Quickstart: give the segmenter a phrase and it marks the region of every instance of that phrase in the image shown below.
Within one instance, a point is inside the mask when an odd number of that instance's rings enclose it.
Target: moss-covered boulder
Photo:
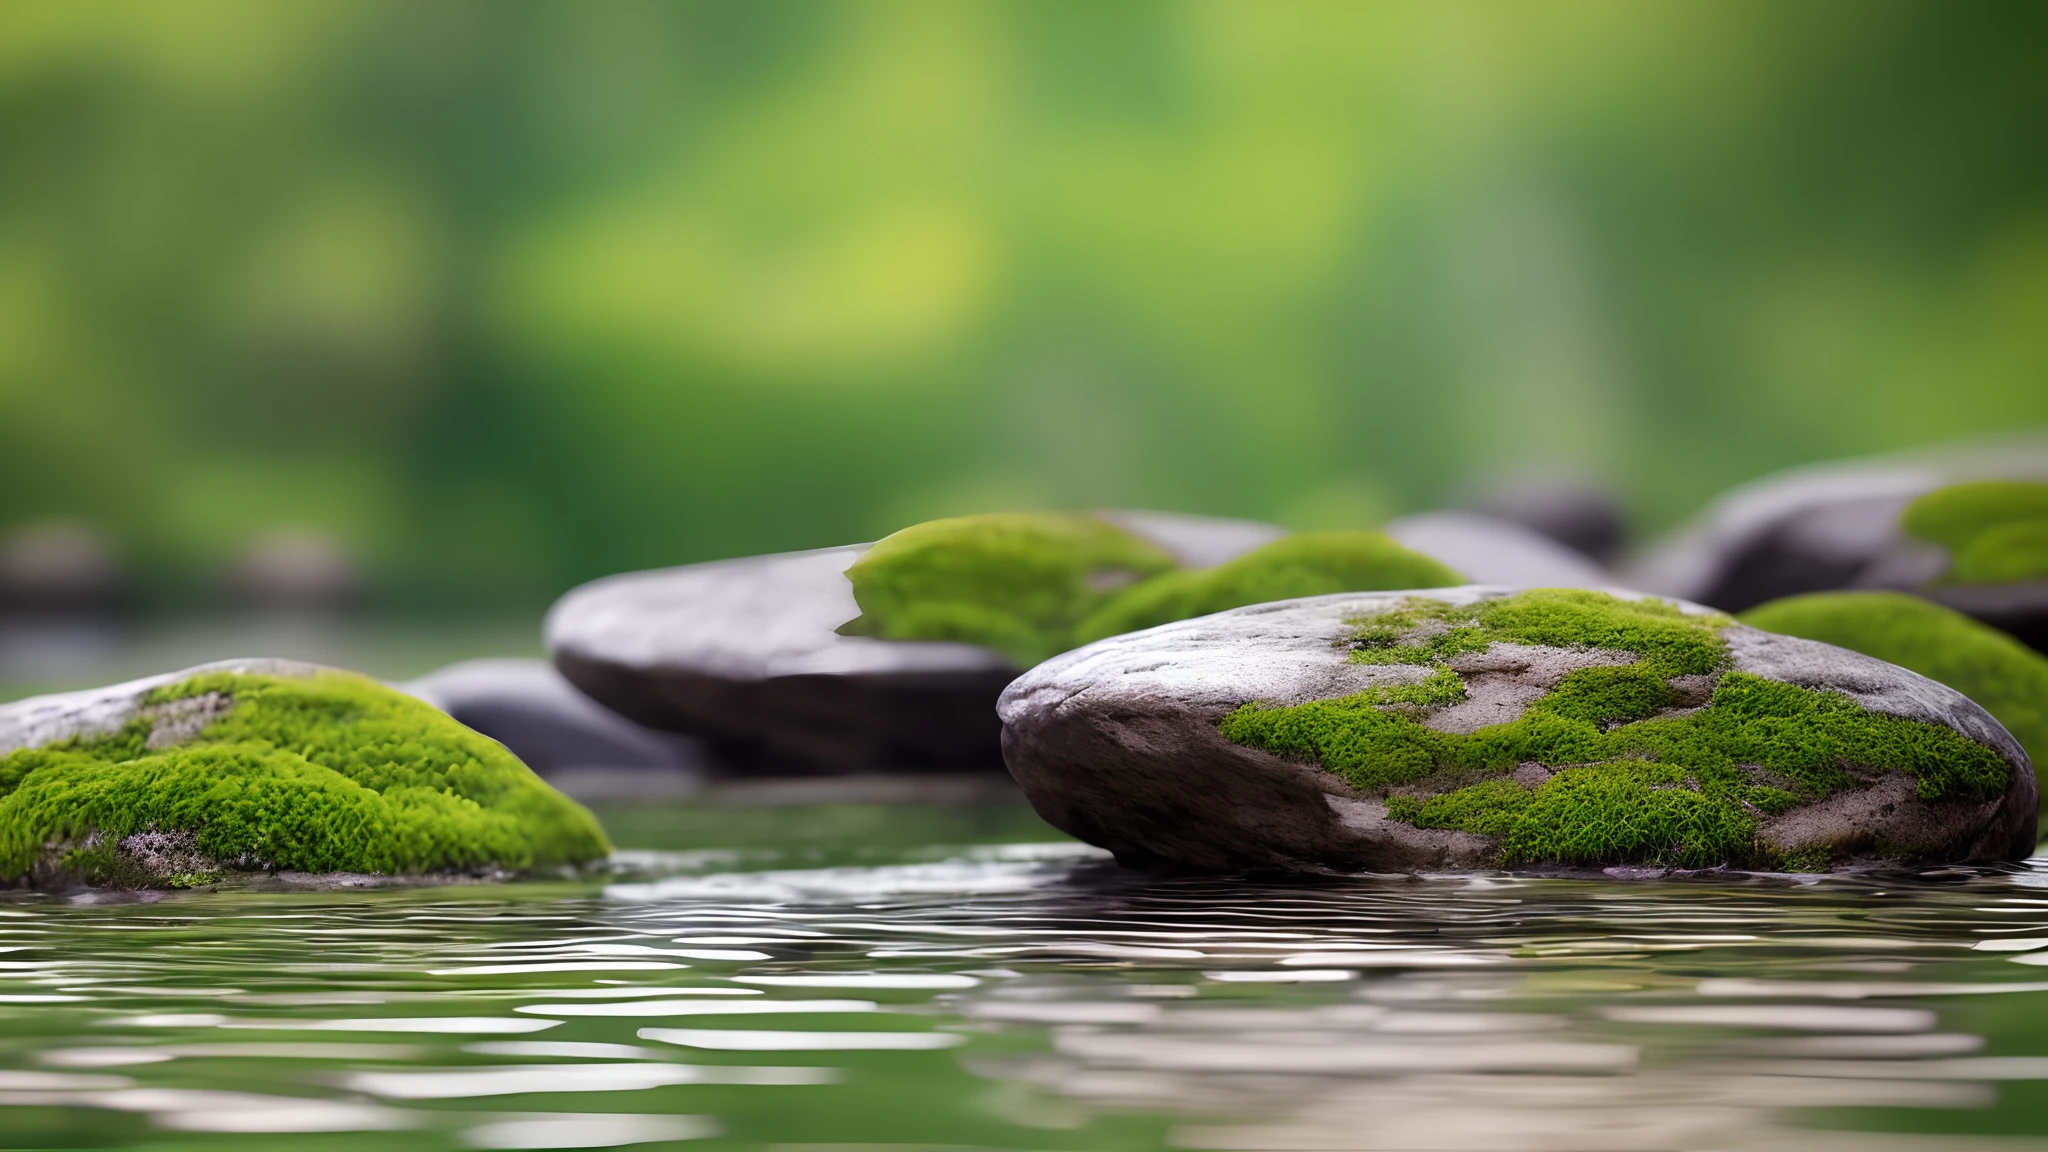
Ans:
[[[2013,481],[1982,481],[1947,486],[1919,498],[1903,509],[1899,523],[1905,533],[1944,552],[1948,561],[1939,575],[1916,588],[1917,592],[2010,634],[2039,651],[2048,651],[2048,484]]]
[[[2021,744],[2037,763],[2048,757],[2048,659],[2003,632],[1920,597],[1896,592],[1839,592],[1810,594],[1773,601],[1742,614],[1741,621],[1761,630],[1814,640],[1859,652],[1917,672],[1963,693],[1990,712]]]
[[[1962,528],[1968,520],[1950,516],[1975,500],[1934,499],[1902,526],[1902,512],[1945,488],[1997,490],[2013,483],[2036,488],[2048,480],[2048,436],[2026,434],[1952,443],[1881,456],[1803,466],[1740,485],[1717,500],[1684,529],[1651,548],[1618,571],[1623,584],[1736,612],[1789,595],[1854,588],[1919,590],[1950,575],[1950,552],[1941,542],[1947,531],[1918,536],[1915,528]],[[1971,602],[1943,598],[1944,602],[2003,628]],[[1995,612],[1999,596],[1985,602]]]
[[[1288,535],[1269,525],[1161,513],[1001,514],[948,519],[912,526],[875,544],[727,561],[608,578],[572,591],[548,615],[547,642],[558,669],[585,694],[643,724],[707,737],[725,762],[753,769],[814,771],[1001,770],[995,697],[1018,671],[1110,628],[1119,629],[1261,601],[1331,591],[1458,583],[1456,572],[1375,532]]]
[[[509,752],[419,700],[354,674],[288,661],[241,659],[101,689],[35,698],[0,707],[0,883],[54,885],[80,882],[128,887],[191,886],[272,873],[404,876],[490,876],[560,869],[605,857],[611,849],[593,816],[542,782]]]
[[[1133,863],[1223,869],[1411,870],[1493,866],[1829,869],[1880,859],[1948,861],[2019,859],[2033,848],[2036,784],[2026,752],[1989,714],[1961,694],[1902,668],[1825,644],[1763,632],[1694,606],[1580,590],[1504,591],[1472,587],[1374,595],[1334,595],[1252,607],[1105,639],[1042,664],[1012,683],[999,702],[1009,767],[1046,820]]]

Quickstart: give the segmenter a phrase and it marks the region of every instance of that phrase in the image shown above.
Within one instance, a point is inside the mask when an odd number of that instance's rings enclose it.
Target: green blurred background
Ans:
[[[403,0],[392,3],[10,0],[0,4],[0,532],[71,523],[100,533],[152,605],[200,604],[253,544],[286,533],[325,542],[359,571],[373,603],[406,611],[526,613],[577,581],[621,569],[864,539],[946,512],[1038,506],[1136,505],[1334,526],[1435,505],[1498,475],[1553,469],[1608,482],[1645,530],[1671,524],[1731,483],[1793,463],[2048,422],[2048,5],[1877,2],[1094,3]]]

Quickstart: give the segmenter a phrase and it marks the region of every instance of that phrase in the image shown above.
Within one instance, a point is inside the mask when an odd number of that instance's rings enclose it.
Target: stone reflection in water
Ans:
[[[1997,1152],[2043,1146],[2048,1014],[2048,905],[2032,868],[1856,880],[1719,877],[1634,884],[1506,877],[1372,878],[1291,883],[1151,879],[1105,866],[1086,848],[1034,846],[934,852],[877,866],[733,871],[727,857],[646,855],[614,885],[266,897],[261,903],[193,894],[150,904],[90,905],[25,894],[0,907],[0,1106],[0,1145],[232,1147],[233,1133],[371,1132],[390,1149],[599,1146],[702,1138],[737,1148],[828,1143],[1062,1149],[1484,1149],[1490,1152],[1759,1149]]]
[[[1800,932],[1832,916],[1814,903],[1730,902],[1743,891],[1664,889],[1648,901],[1625,891],[1597,896],[1633,928],[1748,925],[1758,933],[1615,932],[1590,940],[1486,934],[1483,923],[1500,915],[1484,898],[1440,906],[1425,933],[1468,919],[1476,946],[1511,946],[1517,959],[1605,955],[1619,979],[1567,981],[1557,988],[1655,1004],[1609,1004],[1573,1014],[1487,1010],[1543,999],[1546,963],[1444,973],[1446,952],[1408,952],[1434,971],[1376,972],[1343,1003],[1311,1007],[1163,1005],[1129,1000],[1137,988],[1010,985],[960,1007],[973,1019],[1037,1022],[1052,1027],[1052,1056],[969,1061],[984,1077],[1036,1085],[1084,1106],[1232,1117],[1235,1122],[1185,1123],[1174,1134],[1180,1146],[1219,1149],[1458,1149],[1529,1150],[1836,1147],[1835,1137],[1787,1124],[1787,1113],[1818,1108],[1971,1109],[1993,1104],[1997,1081],[2048,1080],[2048,1057],[1957,1057],[1984,1048],[1981,1036],[1936,1031],[1940,1016],[1931,1008],[1843,1005],[1845,999],[2038,993],[2041,982],[1851,982],[1725,978],[1677,980],[1642,962],[1655,953],[1693,953],[1750,945],[1897,950],[1969,948],[1967,939],[1841,938]],[[2004,1148],[2036,1144],[1928,1134],[1897,1142],[1876,1133],[1842,1134],[1841,1147]],[[1571,927],[1577,908],[1524,904],[1514,929]],[[1205,971],[1218,984],[1294,983],[1284,969]],[[1372,954],[1307,953],[1281,962],[1385,964],[1399,945]],[[1815,967],[1911,971],[1915,964],[1872,960]],[[1530,883],[1523,892],[1585,892],[1583,886]],[[1332,969],[1303,969],[1333,983],[1362,974]],[[1243,921],[1218,918],[1212,932],[1219,943]],[[1731,1031],[1796,1033],[1786,1038],[1732,1039]],[[1603,1024],[1664,1026],[1648,1037]],[[1993,950],[2021,950],[2017,941],[1999,941]],[[1726,998],[1759,998],[1777,1002],[1727,1003]]]

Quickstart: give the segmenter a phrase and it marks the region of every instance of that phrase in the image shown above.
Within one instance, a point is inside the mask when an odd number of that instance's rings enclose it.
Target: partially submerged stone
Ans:
[[[1009,767],[1047,821],[1130,862],[1212,869],[1416,870],[1499,866],[1828,868],[1891,857],[1941,861],[2019,859],[2033,848],[2036,787],[2028,756],[1999,724],[1966,697],[1912,672],[1824,644],[1761,632],[1699,608],[1592,591],[1465,588],[1371,595],[1337,595],[1249,607],[1103,640],[1040,665],[1008,687],[999,705]]]
[[[80,882],[134,888],[209,884],[260,873],[409,877],[499,876],[574,866],[604,857],[610,849],[594,817],[540,780],[504,748],[419,700],[355,674],[290,661],[237,659],[89,691],[33,698],[0,707],[0,883],[58,886]]]
[[[1914,671],[1957,690],[1988,710],[2024,747],[2031,758],[2048,757],[2048,659],[2005,633],[1928,600],[1902,593],[1849,591],[1789,597],[1754,608],[1742,615],[1742,622],[1765,631],[1814,640],[1859,652]]]
[[[612,577],[573,590],[550,611],[546,631],[550,653],[565,677],[593,699],[642,724],[709,738],[722,759],[748,768],[802,772],[996,770],[1002,764],[994,702],[1004,685],[1031,663],[1080,643],[1101,626],[1126,628],[1256,601],[1350,588],[1456,583],[1456,573],[1373,532],[1284,536],[1269,526],[1172,514],[1109,512],[966,517],[917,525],[876,544],[719,562]]]

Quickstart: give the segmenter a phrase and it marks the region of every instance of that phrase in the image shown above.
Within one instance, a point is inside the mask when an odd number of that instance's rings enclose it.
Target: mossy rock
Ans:
[[[1976,482],[1945,487],[1913,501],[1901,514],[1900,525],[1909,535],[1947,549],[1951,558],[1943,584],[2005,584],[2048,579],[2048,484],[2013,482]]]
[[[287,661],[228,661],[104,689],[26,700],[0,708],[0,882],[43,886],[82,882],[127,887],[195,886],[279,873],[366,877],[491,877],[557,870],[604,858],[611,849],[592,815],[548,786],[499,744],[460,725],[432,706],[359,675]]]
[[[2048,484],[2013,481],[1980,481],[1947,486],[1918,498],[1902,510],[1900,528],[1916,538],[1946,547],[1960,559],[1988,536],[2018,528],[2038,529],[2048,523]],[[2048,566],[2040,567],[2017,579],[2048,575]],[[1964,580],[1983,580],[1977,575],[1957,572],[1953,578]]]
[[[545,635],[554,664],[579,691],[642,725],[706,737],[722,762],[742,771],[1003,771],[995,697],[1018,672],[1107,626],[1127,627],[1259,601],[1331,591],[1457,582],[1450,569],[1377,533],[1329,533],[1289,538],[1277,526],[1180,514],[1108,511],[1088,514],[1007,514],[954,518],[914,526],[874,544],[720,561],[605,578],[571,591],[549,613]]]
[[[1010,685],[999,704],[1009,765],[1045,819],[1130,861],[1212,869],[1408,870],[1491,866],[1803,869],[1852,866],[1874,860],[1956,861],[2023,858],[2032,848],[2037,792],[2027,753],[1989,714],[1962,695],[1904,669],[1824,644],[1759,631],[1697,607],[1589,591],[1462,588],[1371,596],[1337,595],[1264,605],[1104,640],[1045,663]]]
[[[1948,486],[1922,496],[1904,508],[1899,527],[1941,559],[1936,570],[1923,580],[1900,585],[2009,634],[2038,651],[2048,651],[2048,484],[2016,481],[1981,481]]]
[[[2037,761],[2048,754],[2048,659],[2002,632],[1920,597],[1896,592],[1841,592],[1810,594],[1771,602],[1742,614],[1741,621],[1762,630],[1814,640],[1853,650],[1917,672],[1963,693],[1990,712]]]
[[[1621,584],[1737,612],[1790,595],[1847,589],[1915,590],[1949,575],[1954,586],[1969,587],[1985,576],[1950,572],[1952,541],[1986,527],[1986,521],[2039,520],[2041,515],[2010,497],[2015,490],[2048,491],[2048,436],[2021,432],[1925,446],[1890,454],[1804,465],[1740,485],[1713,502],[1684,529],[1643,552],[1617,573]],[[1940,596],[1941,601],[2008,632],[2009,597]]]

